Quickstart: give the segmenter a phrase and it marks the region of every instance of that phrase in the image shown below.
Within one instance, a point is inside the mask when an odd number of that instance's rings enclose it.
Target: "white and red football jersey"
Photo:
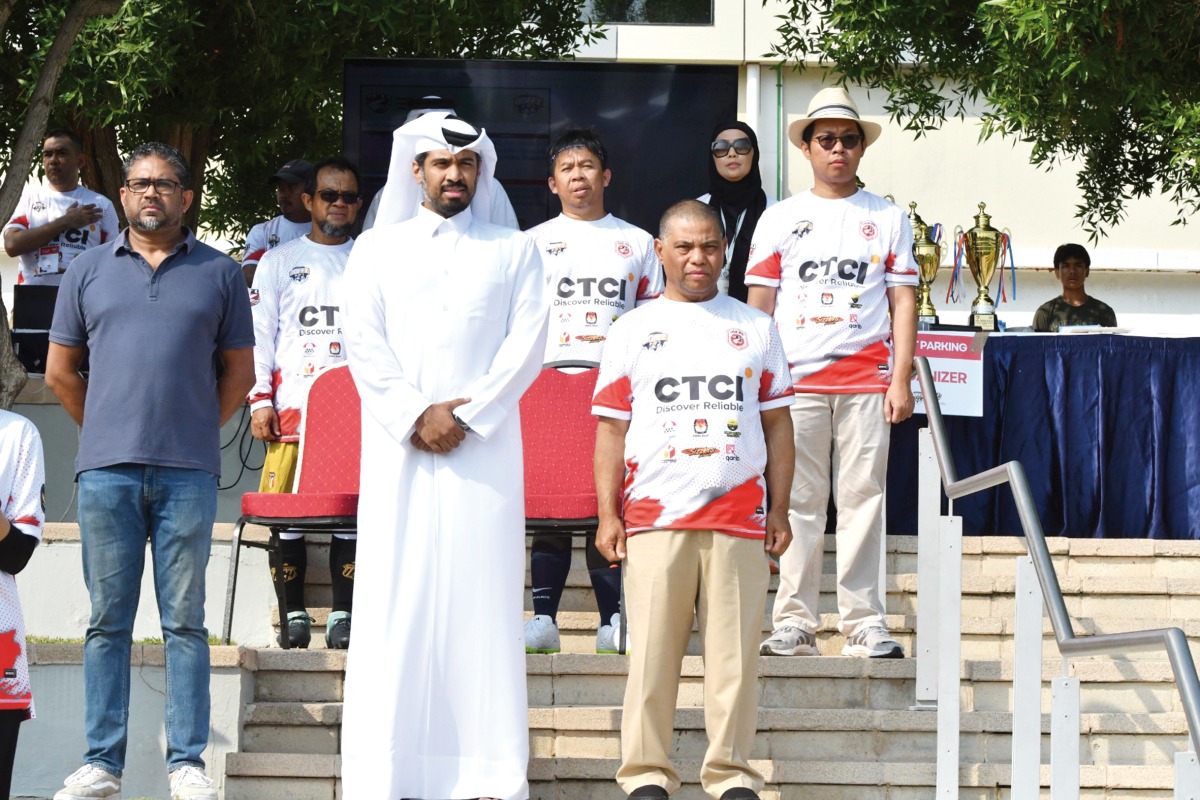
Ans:
[[[610,327],[615,320],[638,305],[658,297],[663,291],[663,275],[650,234],[610,214],[596,221],[575,220],[562,214],[529,230],[541,253],[552,300],[544,364],[566,361],[599,362]]]
[[[7,411],[0,411],[0,497],[4,498],[3,514],[16,529],[41,541],[44,522],[44,460],[41,439],[35,426],[24,417]],[[32,702],[23,617],[15,577],[7,572],[0,572],[0,709],[30,709]]]
[[[913,237],[909,221],[897,205],[875,195],[861,190],[845,199],[823,199],[807,191],[768,208],[760,218],[753,237],[745,284],[777,288],[775,318],[787,353],[796,392],[849,393],[886,392],[892,375],[891,326],[887,293],[889,287],[918,285],[918,270],[912,255]]]
[[[312,228],[311,222],[292,222],[281,215],[259,224],[251,228],[243,248],[242,266],[257,265],[265,253],[276,247],[306,235]]]
[[[353,244],[353,239],[339,245],[320,245],[305,236],[271,250],[264,255],[256,270],[250,294],[255,334],[254,358],[256,383],[248,397],[252,411],[272,405],[279,417],[282,442],[299,442],[302,410],[310,386],[318,373],[331,366],[346,363],[345,341],[342,331],[341,279]]]
[[[760,412],[791,405],[794,398],[786,357],[776,327],[769,316],[723,294],[709,301],[693,303],[661,299],[630,312],[611,328],[593,401],[593,415],[631,421],[625,440],[624,522],[628,535],[654,529],[710,529],[745,538],[765,535],[767,453]]]
[[[35,285],[59,285],[65,271],[76,256],[88,249],[114,239],[119,232],[119,222],[115,208],[108,198],[80,185],[70,192],[58,192],[46,186],[26,186],[12,218],[5,227],[26,230],[41,227],[62,217],[73,203],[98,205],[102,211],[102,219],[83,228],[71,228],[61,233],[34,252],[20,255],[19,283]]]

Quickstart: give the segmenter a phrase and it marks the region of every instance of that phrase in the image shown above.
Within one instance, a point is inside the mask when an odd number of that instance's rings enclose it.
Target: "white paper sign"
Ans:
[[[987,337],[985,332],[918,331],[915,355],[927,357],[937,393],[939,405],[943,415],[982,417],[983,413],[983,350]],[[926,411],[915,369],[912,379],[912,391],[916,402],[915,413],[923,415]]]

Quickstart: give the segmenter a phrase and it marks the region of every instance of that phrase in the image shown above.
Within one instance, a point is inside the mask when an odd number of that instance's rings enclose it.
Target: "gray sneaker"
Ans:
[[[864,658],[904,658],[904,653],[900,644],[891,638],[888,631],[880,626],[872,626],[861,630],[849,637],[842,651],[842,655]]]
[[[769,638],[763,641],[760,648],[760,654],[767,656],[814,656],[819,655],[816,645],[814,634],[793,625],[784,625],[775,629]]]
[[[65,779],[64,788],[56,793],[53,800],[120,800],[121,779],[95,764],[86,764]]]

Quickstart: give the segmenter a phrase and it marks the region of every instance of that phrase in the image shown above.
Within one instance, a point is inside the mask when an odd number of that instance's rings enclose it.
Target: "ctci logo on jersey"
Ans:
[[[557,288],[557,295],[561,298],[569,298],[575,296],[578,290],[583,297],[592,297],[594,288],[596,294],[606,298],[613,299],[622,297],[625,293],[626,281],[612,278],[582,278],[575,280],[564,276],[559,282]]]
[[[708,419],[700,418],[694,420],[694,433],[698,435],[706,435],[708,431]]]
[[[627,242],[623,241],[615,242],[615,250],[617,254],[624,258],[629,258],[632,254],[632,248]]]
[[[735,350],[742,350],[746,349],[748,343],[745,334],[742,330],[734,328],[727,331],[727,341]]]

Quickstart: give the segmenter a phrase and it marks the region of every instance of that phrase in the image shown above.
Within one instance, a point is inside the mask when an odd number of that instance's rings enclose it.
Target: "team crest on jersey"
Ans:
[[[656,351],[666,344],[668,339],[667,334],[660,332],[651,332],[648,337],[647,341],[642,345],[646,349]]]
[[[727,437],[736,438],[740,436],[738,420],[731,418],[727,421],[725,434]]]
[[[598,314],[594,311],[587,311],[585,317],[585,321],[587,325],[592,326],[596,325],[598,321]]]
[[[804,220],[797,223],[793,229],[792,234],[798,238],[802,238],[813,230],[813,225],[811,221]]]
[[[878,232],[876,224],[872,221],[869,220],[862,223],[860,230],[865,239],[870,240],[876,237]]]
[[[340,342],[334,341],[329,344],[329,353],[336,356],[341,354],[342,350],[342,346]]]
[[[821,304],[827,306],[832,305],[833,301],[833,294],[829,292],[824,292],[821,296]]]
[[[308,278],[311,271],[309,267],[305,266],[297,266],[290,269],[289,276],[291,281],[298,284],[304,283]]]
[[[251,288],[249,294],[250,304],[252,307],[257,305],[260,301],[260,293],[258,289]]]
[[[32,204],[32,211],[37,212],[41,212],[46,210],[46,205],[42,201],[38,200]]]
[[[303,352],[305,356],[311,356],[315,353],[316,349],[314,342],[305,342],[303,346]]]
[[[272,248],[278,245],[280,241],[278,234],[271,234],[268,238],[268,248]]]
[[[564,252],[567,248],[567,243],[563,242],[553,242],[548,245],[546,250],[548,255],[557,256]]]
[[[615,242],[615,250],[617,254],[624,258],[629,258],[632,254],[632,248],[627,242],[623,241]]]
[[[700,435],[707,435],[708,431],[708,421],[704,418],[699,418],[694,420],[693,429],[695,434]]]
[[[744,331],[736,328],[727,330],[727,342],[736,350],[745,350],[748,344]]]

